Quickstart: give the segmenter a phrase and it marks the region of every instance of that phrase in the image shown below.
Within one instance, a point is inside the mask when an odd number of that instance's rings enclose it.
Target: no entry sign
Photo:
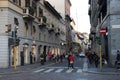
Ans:
[[[106,34],[106,28],[100,28],[100,34],[102,34],[102,35]]]

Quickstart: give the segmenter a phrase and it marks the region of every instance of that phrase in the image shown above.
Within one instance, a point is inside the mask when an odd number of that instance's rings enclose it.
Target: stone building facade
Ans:
[[[70,24],[72,20],[70,16],[70,10],[71,4],[70,0],[57,0],[57,2],[53,0],[46,0],[48,1],[53,5],[56,10],[60,13],[63,18],[65,22],[66,27],[63,27],[64,30],[66,30],[65,33],[66,37],[65,35],[64,38],[62,34],[61,38],[61,40],[62,38],[61,43],[65,45],[61,45],[65,48],[66,48],[66,51],[63,51],[65,50],[62,51],[67,53],[67,51],[71,48],[72,44],[72,38],[71,34],[72,34],[71,24]]]
[[[93,50],[96,46],[97,47],[96,51],[100,52],[98,51],[99,49],[99,45],[103,46],[102,47],[102,53],[108,61],[108,62],[110,65],[114,65],[116,58],[116,54],[117,50],[120,50],[120,40],[119,36],[120,36],[119,32],[120,28],[120,13],[119,15],[120,11],[119,8],[120,8],[119,4],[120,2],[119,0],[89,0],[90,7],[89,11],[91,26],[91,31],[90,38],[93,42],[92,44]],[[101,28],[105,28],[106,30],[106,34],[102,35],[99,32]],[[100,38],[101,42],[99,40]]]
[[[0,45],[1,43],[0,52],[0,68],[4,68],[6,67],[13,66],[15,62],[16,64],[16,66],[21,65],[30,64],[30,52],[32,52],[32,56],[35,57],[35,61],[32,62],[39,62],[40,60],[40,55],[43,54],[44,56],[44,60],[46,61],[48,60],[47,55],[50,52],[56,55],[61,53],[61,48],[60,44],[61,38],[60,39],[61,32],[63,35],[63,32],[65,33],[64,29],[62,31],[61,27],[65,26],[64,19],[63,21],[62,17],[48,1],[42,0],[1,0],[0,3],[0,30],[1,28],[0,35]],[[18,45],[15,45],[14,38],[15,37],[14,34],[16,34],[18,39],[20,40]],[[18,31],[15,33],[13,32]],[[64,37],[65,35],[64,33]]]

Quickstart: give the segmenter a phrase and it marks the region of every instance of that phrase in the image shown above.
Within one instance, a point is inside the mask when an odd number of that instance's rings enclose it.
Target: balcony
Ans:
[[[26,19],[31,20],[35,18],[34,16],[34,12],[35,12],[33,8],[31,7],[26,7],[25,9],[24,7],[23,14],[23,18]]]
[[[49,24],[47,27],[49,32],[51,32],[55,30],[55,28],[53,24]]]
[[[65,32],[61,30],[60,34],[61,33],[63,35],[65,35]]]
[[[38,24],[39,27],[41,28],[45,27],[47,23],[45,22],[47,22],[47,18],[45,16],[41,16],[43,17],[40,17],[40,22]]]
[[[55,35],[60,35],[60,28],[56,27],[58,28],[55,28]]]

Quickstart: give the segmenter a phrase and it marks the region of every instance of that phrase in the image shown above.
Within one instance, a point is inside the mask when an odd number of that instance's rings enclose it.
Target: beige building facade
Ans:
[[[64,52],[67,52],[69,50],[69,47],[71,46],[71,36],[68,35],[71,34],[70,23],[71,22],[71,18],[70,18],[70,7],[71,7],[71,3],[70,0],[57,0],[57,1],[54,1],[54,0],[46,0],[50,2],[63,18],[64,21],[65,21],[65,25],[67,26],[62,28],[63,31],[66,30],[65,32],[62,32],[65,33],[63,35],[61,35],[61,44],[63,44],[62,46],[64,46],[64,49],[62,50],[64,54]],[[63,50],[66,49],[66,51]],[[70,30],[69,29],[70,29]],[[65,34],[65,35],[64,35]]]

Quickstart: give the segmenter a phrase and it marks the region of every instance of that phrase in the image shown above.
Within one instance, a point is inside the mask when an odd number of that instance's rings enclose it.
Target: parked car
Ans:
[[[84,58],[85,57],[85,53],[84,52],[80,52],[79,55],[79,57]]]

